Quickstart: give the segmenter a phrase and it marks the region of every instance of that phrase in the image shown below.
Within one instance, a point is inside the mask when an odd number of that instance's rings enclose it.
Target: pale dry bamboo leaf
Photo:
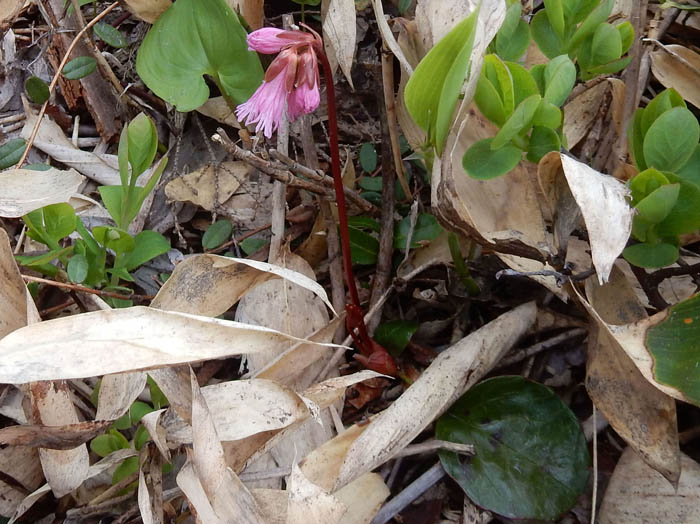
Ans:
[[[169,8],[171,4],[171,0],[124,0],[124,3],[129,11],[138,18],[151,24],[153,24],[162,13]]]
[[[169,406],[182,420],[191,425],[191,388],[189,382],[189,366],[184,365],[169,367],[163,367],[156,369],[150,370],[149,374],[153,379],[169,401]]]
[[[151,502],[151,498],[143,471],[143,469],[139,466],[139,476],[138,483],[137,498],[141,519],[144,524],[155,524],[156,520],[153,513],[153,508]]]
[[[390,496],[390,491],[379,474],[373,473],[369,473],[360,477],[354,481],[340,489],[333,494],[336,499],[348,507],[348,511],[342,517],[339,524],[365,524],[372,521],[372,519],[380,509],[383,503]]]
[[[618,434],[644,458],[645,462],[665,476],[672,483],[677,483],[680,473],[680,455],[675,401],[657,389],[645,379],[635,365],[604,328],[594,326],[589,336],[586,372],[586,388],[592,400]],[[646,310],[638,301],[635,293],[621,270],[614,268],[608,283],[601,287],[592,277],[586,281],[586,294],[591,305],[604,320],[611,324],[624,324],[647,318]]]
[[[209,524],[223,524],[226,522],[219,518],[215,512],[209,500],[191,461],[189,459],[180,470],[176,477],[176,482],[196,512],[199,522]]]
[[[700,54],[682,45],[672,44],[670,45],[663,45],[658,49],[650,53],[652,71],[654,75],[664,87],[676,89],[682,97],[700,109]]]
[[[629,190],[623,183],[612,177],[598,172],[586,165],[564,154],[560,154],[562,167],[570,189],[581,210],[588,232],[593,264],[596,269],[599,281],[603,285],[607,280],[615,261],[625,248],[631,232],[634,213],[627,200]]]
[[[307,388],[302,394],[305,399],[308,399],[322,408],[327,407],[339,400],[343,396],[345,389],[362,381],[380,377],[386,376],[370,370],[364,370],[348,375],[328,379],[324,381],[313,385]]]
[[[398,60],[402,67],[402,68],[409,76],[413,74],[413,68],[404,55],[403,51],[394,37],[391,29],[388,24],[384,13],[382,1],[380,0],[372,0],[372,3],[377,23],[384,42]]]
[[[21,383],[33,381],[81,378],[188,363],[271,350],[283,341],[299,341],[300,339],[266,328],[222,320],[138,306],[133,308],[92,312],[46,321],[19,329],[0,340],[0,352],[4,354],[0,366],[0,383]]]
[[[264,519],[255,499],[232,470],[228,468],[225,461],[224,452],[206,401],[198,385],[196,375],[191,370],[192,400],[193,441],[192,461],[196,472],[216,514],[225,522],[238,522],[242,524],[264,524]]]
[[[167,440],[166,431],[160,422],[161,416],[166,412],[165,408],[148,413],[141,418],[141,422],[145,427],[156,446],[167,462],[171,462],[170,453]]]
[[[27,325],[27,289],[15,260],[7,233],[4,229],[0,227],[0,338],[17,329]]]
[[[609,82],[600,82],[585,90],[575,97],[567,102],[563,108],[564,115],[563,122],[563,131],[569,150],[577,144],[585,137],[599,113],[600,108],[610,87]]]
[[[349,84],[353,87],[351,72],[356,44],[356,12],[354,0],[323,0],[328,6],[322,21],[323,35],[327,54],[334,56]]]
[[[293,464],[288,487],[289,494],[287,512],[287,524],[337,524],[348,509],[344,504],[328,493],[308,480],[296,464]]]
[[[3,190],[0,194],[0,217],[17,218],[42,207],[52,204],[68,202],[72,195],[76,193],[85,178],[74,170],[63,171],[53,168],[43,171],[20,169],[10,169],[0,173],[0,186]]]
[[[335,485],[337,489],[382,464],[409,443],[431,422],[443,412],[470,387],[477,383],[535,322],[537,308],[534,302],[528,302],[502,315],[464,338],[439,355],[412,385],[382,413],[378,416],[352,445],[346,456]]]
[[[681,454],[681,475],[676,489],[660,474],[646,464],[631,448],[626,448],[617,464],[608,484],[601,506],[598,520],[599,524],[641,524],[656,523],[693,524],[700,521],[700,465],[685,454]]]
[[[87,447],[84,443],[70,450],[59,450],[39,448],[39,454],[45,477],[55,496],[59,498],[69,493],[81,485],[87,477],[89,466],[89,457]],[[35,418],[34,422],[49,425],[60,426],[79,423],[78,415],[71,399],[69,391],[64,382],[32,382],[29,387],[32,412]],[[29,327],[42,326],[42,322]]]
[[[146,373],[140,372],[132,372],[107,375],[102,378],[98,396],[98,406],[95,420],[116,420],[129,410],[132,404],[138,397],[141,393],[146,385],[147,379]]]
[[[165,186],[165,193],[168,199],[180,202],[190,202],[210,211],[217,211],[238,189],[243,181],[247,180],[254,169],[244,162],[228,161],[218,165],[210,164],[172,180]]]
[[[0,445],[39,447],[57,450],[69,450],[89,441],[106,430],[112,421],[85,421],[76,423],[58,426],[48,425],[34,425],[26,424],[10,426],[0,429]]]
[[[268,524],[285,524],[286,520],[287,503],[288,499],[288,492],[284,490],[259,488],[250,489]]]
[[[17,446],[0,449],[0,470],[6,475],[14,479],[27,489],[34,490],[40,485],[43,479],[43,475],[37,449],[33,448]],[[24,495],[18,488],[0,479],[0,516],[11,517],[23,501]]]

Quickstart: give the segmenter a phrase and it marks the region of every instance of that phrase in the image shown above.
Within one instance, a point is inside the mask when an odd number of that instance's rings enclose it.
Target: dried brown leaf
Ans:
[[[62,171],[51,167],[49,170],[41,171],[22,169],[10,169],[0,173],[0,186],[3,190],[0,194],[0,217],[16,218],[47,205],[69,201],[72,195],[76,193],[85,178],[74,170]]]

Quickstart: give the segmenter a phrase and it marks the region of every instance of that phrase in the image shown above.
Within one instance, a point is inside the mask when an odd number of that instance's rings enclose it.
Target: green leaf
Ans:
[[[677,175],[682,179],[694,184],[700,188],[700,144],[698,144],[695,149],[689,160],[684,164],[682,168],[677,171]]]
[[[41,78],[34,76],[30,76],[25,82],[25,89],[30,99],[37,104],[42,104],[48,100],[50,96],[49,86]]]
[[[151,402],[156,410],[167,406],[169,402],[167,398],[157,384],[150,375],[147,375],[147,381],[151,398]]]
[[[415,227],[412,232],[410,248],[417,248],[428,242],[433,240],[439,236],[442,231],[442,228],[434,216],[426,213],[420,213],[416,220]],[[406,244],[411,230],[410,217],[406,217],[396,226],[394,234],[394,248],[402,250],[406,248]]]
[[[239,244],[241,248],[246,255],[250,255],[256,252],[269,243],[267,240],[259,238],[247,238],[242,241]]]
[[[399,6],[398,4],[399,13],[402,15],[406,13],[410,6],[412,2],[412,0],[399,0]],[[319,2],[320,4],[320,0],[316,0],[318,5]]]
[[[360,147],[359,157],[360,163],[362,168],[364,172],[368,173],[372,173],[376,169],[377,165],[377,153],[375,148],[372,143],[365,143]]]
[[[666,243],[649,244],[647,243],[639,243],[625,248],[622,254],[626,261],[635,266],[652,269],[669,266],[677,260],[679,255],[678,247],[674,245]]]
[[[573,35],[569,40],[567,44],[567,50],[570,51],[576,49],[582,42],[585,38],[594,33],[598,26],[606,21],[611,14],[614,4],[614,0],[602,0],[598,6],[589,14],[577,29]]]
[[[12,139],[4,143],[0,148],[0,169],[5,169],[15,165],[19,161],[23,154],[26,147],[26,143],[24,139],[20,138]]]
[[[645,344],[654,359],[653,371],[655,379],[660,383],[677,389],[683,393],[688,400],[700,406],[700,375],[698,371],[700,359],[700,295],[696,295],[673,306],[669,310],[665,319],[647,331]]]
[[[530,29],[531,34],[535,42],[544,55],[551,59],[564,53],[565,49],[563,41],[559,37],[549,21],[546,10],[539,10],[531,20]]]
[[[43,224],[47,235],[52,239],[57,241],[66,237],[75,231],[77,219],[75,211],[71,205],[67,203],[58,203],[43,207],[40,211],[43,217]]]
[[[491,54],[484,57],[483,72],[496,89],[503,104],[506,118],[510,116],[515,108],[515,96],[513,80],[509,70],[504,62],[496,55]]]
[[[69,255],[73,252],[74,248],[72,245],[64,248],[48,251],[50,252],[40,255],[32,256],[20,255],[16,255],[15,258],[19,264],[27,267],[44,269],[43,266],[65,255]],[[54,270],[53,274],[55,274]]]
[[[544,95],[545,90],[545,86],[544,73],[546,66],[545,64],[538,64],[531,67],[530,72],[531,75],[537,84],[538,90],[541,95]]]
[[[512,81],[514,96],[514,106],[516,107],[525,99],[531,96],[539,93],[539,89],[535,80],[529,71],[519,64],[512,62],[504,62],[510,74]]]
[[[642,139],[646,134],[651,126],[661,115],[675,107],[686,107],[686,103],[680,95],[675,89],[670,88],[663,91],[653,98],[651,102],[642,110],[641,131]]]
[[[137,429],[134,435],[133,440],[134,445],[135,449],[140,451],[145,443],[150,439],[150,436],[144,425],[140,425]]]
[[[690,158],[694,152],[700,138],[700,125],[691,111],[683,107],[676,107],[660,115],[649,128],[644,138],[643,147],[643,154],[647,165],[663,171],[675,171],[683,166]]]
[[[567,55],[560,55],[549,62],[545,67],[544,74],[545,91],[543,97],[547,101],[558,107],[562,106],[571,92],[576,80],[576,67]]]
[[[559,128],[562,123],[562,112],[558,107],[545,100],[542,100],[533,118],[532,125],[537,126],[547,127],[553,130]]]
[[[417,330],[419,326],[417,322],[405,320],[394,320],[380,324],[375,331],[374,338],[378,343],[384,347],[394,356],[400,355],[408,344],[412,336]]]
[[[88,274],[89,265],[86,257],[81,254],[74,254],[69,261],[66,269],[69,278],[71,282],[80,284],[85,280]]]
[[[379,247],[379,243],[377,239],[371,235],[359,229],[351,227],[348,230],[351,249],[351,259],[354,264],[371,265],[376,263]]]
[[[669,236],[674,236],[689,233],[693,233],[700,228],[700,188],[694,184],[683,179],[672,173],[665,173],[671,183],[680,185],[680,189],[677,200],[670,214],[660,223],[655,228],[658,234],[663,237]]]
[[[635,35],[634,34],[634,27],[628,20],[622,23],[617,25],[616,28],[620,34],[621,42],[621,54],[627,53],[633,44]]]
[[[382,180],[381,176],[372,177],[368,176],[362,176],[357,182],[358,186],[367,191],[371,191],[381,193],[382,189]]]
[[[436,44],[420,62],[405,88],[405,100],[406,106],[414,121],[426,132],[440,155],[448,133],[453,113],[468,70],[478,12],[477,8],[473,13],[458,24],[441,40]]]
[[[620,33],[615,27],[608,23],[602,23],[596,29],[592,38],[591,51],[592,55],[591,58],[593,64],[598,65],[606,64],[620,58],[622,54],[622,41]]]
[[[502,127],[494,138],[491,144],[491,150],[499,149],[505,145],[518,134],[529,128],[542,99],[538,93],[529,97],[519,104],[511,116]]]
[[[125,478],[126,478],[133,474],[138,472],[139,468],[139,459],[136,455],[135,457],[130,457],[124,460],[115,470],[112,476],[112,483],[113,485],[118,483]]]
[[[69,61],[63,68],[62,73],[66,79],[74,80],[82,78],[87,76],[95,71],[97,66],[96,60],[92,57],[88,56],[82,56]]]
[[[504,60],[518,60],[526,52],[530,39],[530,35],[529,26],[526,21],[521,19],[522,6],[519,2],[515,2],[508,7],[505,20],[500,29],[496,37],[496,53]]]
[[[562,0],[544,0],[544,4],[550,24],[560,39],[563,39],[565,34],[565,27],[564,12],[562,4]]]
[[[102,199],[104,206],[115,221],[119,227],[120,225],[121,217],[122,186],[116,185],[110,186],[99,186],[98,191]]]
[[[629,185],[632,196],[632,203],[636,205],[640,201],[658,188],[671,182],[666,176],[656,169],[650,168],[639,173],[630,180]]]
[[[102,457],[105,457],[115,451],[129,448],[129,444],[126,438],[116,430],[112,429],[109,432],[94,438],[91,442],[90,446],[92,451]]]
[[[538,164],[543,156],[552,151],[559,151],[561,147],[561,142],[557,133],[550,128],[547,127],[535,126],[532,131],[528,148],[528,152],[526,156],[528,160]]]
[[[124,266],[127,271],[131,271],[160,255],[166,253],[170,250],[170,244],[169,240],[159,233],[151,230],[143,230],[134,237],[134,246],[133,250],[129,252],[124,261]]]
[[[97,242],[106,248],[114,250],[117,254],[126,253],[133,250],[135,245],[134,240],[128,232],[109,226],[98,226],[92,229],[92,233]]]
[[[589,474],[589,458],[586,441],[578,421],[573,413],[549,388],[517,376],[504,376],[490,379],[478,384],[457,401],[437,422],[436,437],[442,440],[475,445],[476,455],[462,462],[455,452],[440,451],[439,455],[444,468],[476,505],[508,518],[523,519],[553,520],[572,507],[586,486]]]
[[[358,229],[364,229],[372,231],[379,233],[381,231],[381,227],[377,221],[377,220],[367,216],[357,215],[359,216],[354,216],[348,217],[348,226]]]
[[[505,174],[517,166],[522,156],[522,151],[518,148],[512,145],[506,145],[494,151],[491,147],[494,138],[489,138],[477,142],[468,149],[463,157],[462,163],[465,170],[472,178],[485,180],[497,177]]]
[[[93,28],[94,33],[102,40],[109,45],[116,48],[124,48],[128,46],[128,43],[120,31],[111,25],[103,22],[98,22]]]
[[[680,188],[680,184],[666,184],[656,189],[636,204],[636,208],[641,219],[651,224],[657,224],[661,222],[670,214],[678,199]]]
[[[644,110],[642,109],[637,109],[634,114],[634,117],[628,126],[629,143],[629,147],[638,170],[643,171],[647,169],[647,165],[644,160],[643,149],[643,143],[644,135],[642,131],[642,125]]]
[[[474,99],[479,109],[486,118],[500,127],[504,124],[507,118],[503,103],[499,93],[492,83],[485,75],[483,69],[475,92]]]
[[[237,104],[247,100],[261,83],[263,74],[261,65],[257,54],[247,49],[246,34],[237,17],[224,0],[178,0],[161,15],[145,37],[137,55],[136,70],[143,81],[154,93],[184,112],[196,109],[209,98],[209,90],[203,77],[208,74]]]
[[[230,239],[233,229],[232,223],[229,220],[221,219],[212,224],[205,232],[202,238],[202,245],[205,250],[215,249]]]
[[[158,139],[156,129],[152,120],[145,113],[141,113],[130,122],[127,129],[128,151],[128,159],[132,169],[131,180],[135,180],[139,175],[147,170],[152,163],[156,154],[158,143]]]
[[[616,73],[627,67],[631,60],[629,56],[595,67],[591,68],[582,73],[582,80],[589,80],[600,75],[607,75]]]

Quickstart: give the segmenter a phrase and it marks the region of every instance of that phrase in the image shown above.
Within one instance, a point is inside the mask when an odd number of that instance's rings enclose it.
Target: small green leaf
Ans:
[[[677,175],[682,179],[694,184],[700,188],[700,144],[698,144],[695,149],[689,160],[684,164],[682,168],[677,171]]]
[[[375,331],[374,338],[378,343],[384,347],[394,356],[400,355],[408,344],[412,336],[417,330],[419,326],[417,322],[405,320],[394,320],[380,324]]]
[[[522,6],[519,2],[515,2],[508,7],[505,20],[498,33],[496,39],[496,52],[502,59],[516,61],[526,52],[530,39],[530,35],[529,26],[526,21],[521,19]]]
[[[617,25],[616,28],[620,34],[621,40],[621,54],[627,53],[633,44],[635,35],[633,26],[628,20],[622,23]]]
[[[468,70],[478,12],[477,8],[473,13],[458,24],[429,51],[419,64],[405,88],[405,101],[407,109],[415,122],[428,133],[430,139],[440,155],[448,133],[455,107]]]
[[[510,145],[506,145],[499,149],[495,150],[491,149],[492,138],[488,138],[477,142],[470,147],[463,157],[462,163],[466,172],[473,178],[485,180],[497,177],[505,174],[517,166],[522,156],[522,151],[517,147]]]
[[[513,79],[509,70],[505,63],[496,55],[491,54],[484,57],[483,72],[490,82],[496,89],[502,102],[506,118],[510,116],[515,108],[515,94],[514,90]]]
[[[95,71],[97,66],[97,62],[93,57],[87,56],[82,56],[69,61],[63,68],[62,73],[66,79],[76,80],[87,76]]]
[[[700,228],[700,188],[694,184],[672,173],[666,173],[667,177],[672,184],[680,184],[680,189],[677,200],[672,210],[666,218],[656,226],[657,233],[662,237],[671,237],[683,234],[693,233]]]
[[[182,112],[194,110],[208,99],[210,92],[203,75],[209,75],[228,96],[238,103],[246,101],[261,84],[263,73],[257,53],[248,50],[245,31],[241,25],[238,18],[224,0],[178,0],[161,15],[145,37],[137,55],[136,70],[143,81],[155,94],[175,106]]]
[[[691,111],[682,107],[676,107],[660,115],[649,128],[644,138],[643,147],[644,158],[648,166],[664,171],[675,171],[681,168],[690,158],[694,152],[700,138],[700,125]]]
[[[563,39],[565,34],[565,25],[563,5],[562,4],[562,0],[544,0],[544,4],[550,24],[560,39]]]
[[[372,173],[376,169],[377,165],[377,153],[375,148],[373,144],[369,143],[365,143],[360,147],[359,157],[360,163],[362,168],[364,172],[368,173]]]
[[[144,425],[139,426],[134,435],[133,440],[134,445],[135,449],[140,451],[145,443],[150,439],[150,436]]]
[[[381,227],[377,221],[377,220],[367,216],[358,215],[354,216],[348,217],[348,226],[358,229],[364,229],[372,231],[379,233],[381,231]]]
[[[532,125],[537,126],[547,127],[553,130],[558,129],[562,123],[562,112],[558,107],[545,100],[542,100],[533,118]]]
[[[563,40],[559,37],[549,21],[546,10],[539,10],[531,20],[530,29],[532,36],[537,45],[544,55],[551,59],[565,52]]]
[[[503,103],[498,92],[489,79],[487,78],[482,70],[475,93],[474,99],[479,109],[486,118],[500,127],[504,124],[507,118]]]
[[[602,65],[591,68],[582,73],[582,80],[589,80],[600,75],[607,75],[616,73],[624,69],[631,62],[631,57],[627,56]]]
[[[696,295],[673,306],[668,310],[666,318],[647,331],[645,344],[652,356],[654,361],[653,369],[654,377],[659,383],[675,388],[682,392],[688,400],[696,405],[700,405],[700,354],[700,295]]]
[[[464,461],[454,452],[439,451],[439,456],[444,468],[476,505],[505,517],[516,519],[554,520],[574,505],[586,486],[589,474],[589,458],[586,441],[578,421],[573,413],[549,388],[517,376],[501,376],[484,381],[468,391],[437,421],[436,436],[442,440],[474,445],[476,454]]]
[[[134,179],[147,170],[152,163],[156,154],[158,143],[158,139],[156,129],[152,120],[145,113],[141,113],[130,122],[127,129],[128,151],[128,155],[129,163],[132,168],[132,179]]]
[[[122,186],[116,185],[111,186],[99,186],[98,189],[104,205],[107,210],[114,220],[117,225],[121,226],[121,213],[122,191]]]
[[[538,164],[541,158],[551,151],[560,151],[561,143],[559,137],[555,131],[547,127],[535,126],[532,131],[528,147],[527,160]]]
[[[23,154],[26,147],[26,143],[24,139],[20,138],[12,139],[4,143],[0,148],[0,169],[5,169],[15,165],[19,161]]]
[[[247,238],[239,243],[240,247],[246,255],[251,255],[256,252],[269,243],[267,240],[259,238]]]
[[[97,242],[106,248],[114,250],[117,254],[126,253],[133,250],[135,245],[133,237],[125,231],[109,226],[98,226],[92,229],[92,233]]]
[[[678,259],[679,254],[678,247],[674,245],[666,243],[651,244],[645,243],[640,243],[626,247],[622,254],[625,259],[631,264],[639,267],[652,269],[664,267],[671,265]]]
[[[545,90],[545,86],[544,73],[546,68],[546,64],[538,64],[531,67],[530,72],[531,75],[537,84],[538,90],[541,95],[544,95]]]
[[[124,261],[124,266],[127,271],[131,271],[162,254],[167,253],[170,249],[170,244],[169,240],[159,233],[151,230],[143,230],[134,237],[134,248],[128,254]]]
[[[93,28],[94,33],[102,40],[109,45],[116,48],[124,48],[128,46],[128,43],[120,31],[111,25],[103,22],[98,22]]]
[[[442,231],[442,228],[434,216],[426,213],[420,213],[417,218],[411,236],[411,241],[410,248],[417,248],[426,243],[433,240],[439,236]],[[408,236],[411,232],[411,228],[410,217],[407,217],[397,224],[394,234],[394,248],[404,250],[406,247]]]
[[[538,93],[529,97],[519,104],[511,116],[502,127],[494,138],[491,144],[491,150],[499,149],[505,145],[518,134],[529,128],[542,99]]]
[[[167,406],[169,403],[167,398],[154,380],[150,375],[147,375],[147,381],[151,398],[151,402],[156,410]]]
[[[519,64],[512,62],[504,62],[511,76],[514,94],[514,106],[516,107],[525,99],[531,96],[539,93],[539,89],[535,80],[529,71]]]
[[[75,231],[77,219],[75,211],[71,205],[67,203],[59,203],[46,206],[41,209],[45,230],[51,239],[57,241],[66,237]]]
[[[93,439],[90,444],[91,450],[100,456],[105,457],[111,453],[120,449],[125,449],[129,447],[129,443],[122,434],[115,430],[110,430],[110,431]]]
[[[651,102],[642,110],[641,131],[642,138],[645,136],[651,126],[661,115],[675,107],[686,107],[686,103],[680,95],[675,89],[670,88],[663,91],[653,98]]]
[[[129,457],[122,462],[115,470],[112,476],[112,483],[113,485],[118,483],[125,478],[126,478],[133,474],[138,472],[139,468],[139,457]]]
[[[577,29],[573,35],[569,40],[567,46],[567,50],[571,51],[577,48],[582,43],[585,38],[594,33],[598,26],[606,21],[611,14],[614,4],[614,0],[602,0],[598,6],[589,14]]]
[[[656,169],[650,168],[636,175],[630,180],[629,185],[632,196],[632,201],[635,205],[644,198],[658,188],[671,182],[666,176]]]
[[[371,235],[359,229],[351,227],[348,230],[351,249],[351,258],[353,263],[364,265],[371,265],[376,263],[379,247],[379,241]]]
[[[40,255],[32,256],[20,255],[16,255],[15,258],[19,264],[28,267],[44,270],[43,266],[44,266],[57,259],[65,255],[71,254],[74,250],[74,246],[68,246],[68,247],[50,251],[47,253]],[[52,274],[56,274],[54,270]]]
[[[42,104],[48,100],[50,96],[49,86],[41,78],[34,76],[30,76],[25,82],[25,89],[30,99],[37,104]]]
[[[615,27],[608,23],[602,23],[596,29],[593,35],[591,48],[593,64],[598,65],[606,64],[621,57],[622,53],[622,41],[620,33]]]
[[[567,55],[560,55],[549,62],[545,68],[544,72],[545,92],[543,98],[547,101],[558,107],[562,106],[571,92],[576,80],[576,67]]]
[[[381,193],[382,189],[382,180],[381,176],[369,177],[371,176],[362,176],[357,182],[358,186],[367,191],[371,191]]]
[[[641,219],[651,224],[657,224],[661,222],[670,214],[678,199],[680,188],[680,184],[666,184],[653,191],[635,205]]]
[[[634,117],[628,126],[629,147],[638,170],[641,172],[647,169],[647,165],[644,160],[643,149],[643,143],[644,135],[642,131],[642,124],[644,113],[644,109],[637,109],[634,114]]]
[[[85,280],[88,274],[88,270],[89,266],[87,258],[81,254],[75,254],[70,259],[66,268],[68,276],[71,282],[80,284]]]
[[[230,239],[233,229],[232,223],[229,220],[221,219],[212,224],[205,232],[202,238],[202,245],[205,250],[215,249]]]

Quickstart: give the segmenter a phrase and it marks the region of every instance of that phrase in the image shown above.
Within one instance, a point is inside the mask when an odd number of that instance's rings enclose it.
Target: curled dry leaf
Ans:
[[[522,305],[502,315],[466,337],[439,355],[408,390],[374,420],[352,445],[345,458],[335,485],[336,489],[379,466],[408,444],[432,421],[450,406],[452,402],[483,377],[528,329],[535,321],[537,308],[533,301]]]
[[[631,448],[627,448],[619,460],[611,477],[600,509],[598,523],[603,524],[642,524],[660,522],[691,524],[700,520],[700,465],[685,454],[680,454],[681,472],[676,489],[660,474],[646,464]]]
[[[216,211],[232,196],[240,186],[242,181],[246,180],[252,172],[252,168],[243,162],[228,161],[218,165],[209,164],[202,168],[172,180],[166,185],[165,190],[166,195],[169,199],[177,201],[187,201],[210,211]]]
[[[74,170],[62,171],[54,168],[43,171],[20,169],[10,169],[0,173],[0,186],[3,190],[0,194],[0,217],[17,218],[44,206],[57,203],[68,202],[71,196],[76,193],[85,178]]]
[[[700,107],[700,55],[692,50],[681,45],[673,44],[669,45],[663,45],[658,49],[650,53],[652,70],[654,75],[664,87],[676,89],[682,97],[697,107]]]
[[[196,109],[197,112],[229,126],[234,128],[241,129],[241,124],[237,119],[234,112],[226,102],[222,96],[209,98],[202,106]]]
[[[162,455],[167,462],[171,462],[170,455],[170,451],[168,447],[166,432],[165,428],[161,425],[161,417],[166,411],[166,409],[160,409],[146,414],[141,418],[141,422],[146,428],[151,438]]]
[[[86,421],[60,426],[36,425],[20,425],[10,426],[0,429],[0,445],[39,447],[58,450],[67,450],[75,448],[100,434],[110,425],[112,421]]]
[[[0,340],[0,352],[4,353],[0,366],[0,383],[22,383],[32,381],[90,377],[113,373],[141,370],[269,350],[284,340],[300,340],[266,328],[187,314],[162,311],[148,307],[138,306],[126,309],[93,312],[46,321],[19,329]]]
[[[372,0],[375,16],[383,41],[399,61],[403,69],[409,76],[413,74],[413,68],[406,58],[401,48],[395,38],[387,22],[384,12],[381,0]]]
[[[289,498],[287,510],[287,524],[338,524],[348,508],[336,498],[308,480],[296,464],[293,464],[289,481]]]
[[[147,378],[145,373],[141,372],[133,372],[108,375],[104,376],[101,381],[98,397],[98,407],[95,419],[99,421],[101,420],[112,421],[120,417],[127,412],[132,404],[137,398],[143,390],[146,385]]]
[[[124,0],[124,3],[129,11],[138,18],[151,24],[155,23],[158,17],[172,4],[170,0]]]
[[[0,286],[0,338],[17,329],[27,325],[27,290],[18,267],[14,259],[8,236],[4,229],[0,228],[0,282],[3,282]]]
[[[610,84],[607,82],[600,82],[586,89],[567,102],[563,108],[564,115],[563,122],[563,131],[568,148],[571,149],[585,137],[596,119],[599,115],[599,111],[604,101],[606,94],[610,88]]]
[[[594,325],[589,335],[586,377],[586,388],[592,400],[618,434],[643,458],[645,462],[665,476],[672,484],[677,484],[680,473],[680,458],[675,401],[649,383],[626,354],[605,329]],[[638,301],[634,292],[621,270],[614,268],[609,282],[601,286],[591,277],[586,282],[586,294],[591,305],[604,320],[611,324],[624,324],[647,318],[646,310]]]
[[[323,21],[322,21],[324,44],[330,60],[335,59],[352,88],[353,86],[351,71],[356,45],[356,12],[354,0],[322,0]]]

